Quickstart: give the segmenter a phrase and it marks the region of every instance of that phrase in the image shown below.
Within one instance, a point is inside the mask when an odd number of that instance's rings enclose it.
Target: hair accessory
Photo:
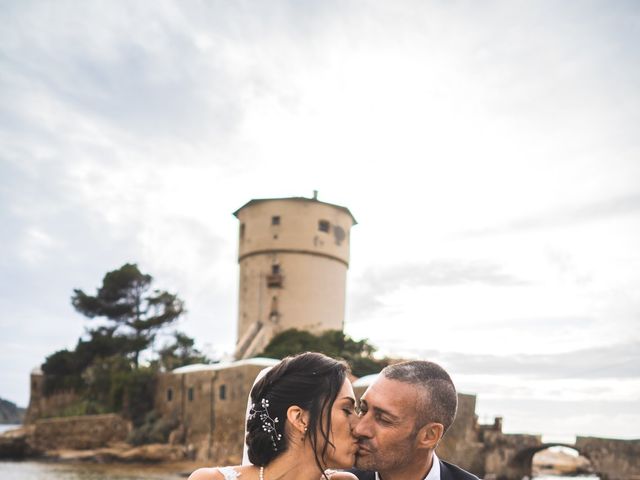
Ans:
[[[277,451],[277,441],[282,440],[282,435],[277,430],[276,426],[279,422],[278,417],[272,418],[269,413],[268,409],[269,405],[269,401],[264,397],[260,402],[260,408],[256,408],[255,402],[251,407],[248,418],[252,419],[258,416],[262,422],[262,429],[270,435],[274,450]]]

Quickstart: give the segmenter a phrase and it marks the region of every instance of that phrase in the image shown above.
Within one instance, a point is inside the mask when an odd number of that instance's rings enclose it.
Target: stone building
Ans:
[[[238,323],[235,359],[249,358],[262,351],[274,335],[284,330],[292,328],[318,333],[328,329],[343,330],[345,307],[346,275],[349,263],[350,228],[357,223],[347,208],[318,200],[315,193],[313,198],[299,197],[251,200],[233,214],[240,220],[238,258],[240,269]]]
[[[196,459],[213,459],[218,464],[230,464],[239,463],[242,451],[246,404],[254,379],[263,368],[277,364],[278,360],[259,358],[253,358],[229,363],[208,365],[190,365],[160,375],[157,384],[154,408],[166,419],[175,422],[179,427],[172,435],[171,442],[188,446]]]

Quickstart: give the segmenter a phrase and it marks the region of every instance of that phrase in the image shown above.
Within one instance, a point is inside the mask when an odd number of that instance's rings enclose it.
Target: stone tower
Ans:
[[[357,223],[348,208],[317,200],[317,192],[313,198],[298,197],[251,200],[233,214],[239,219],[239,262],[240,268],[238,329],[235,359],[251,358],[263,350],[276,333],[291,328],[317,333],[330,329],[343,330],[345,306],[346,274],[348,269],[350,228]]]

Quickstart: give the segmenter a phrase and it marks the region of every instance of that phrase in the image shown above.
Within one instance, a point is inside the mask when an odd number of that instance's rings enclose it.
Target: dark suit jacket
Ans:
[[[440,480],[478,480],[478,477],[454,465],[444,461],[440,460]],[[375,472],[366,471],[355,469],[347,470],[356,475],[361,480],[375,480]]]

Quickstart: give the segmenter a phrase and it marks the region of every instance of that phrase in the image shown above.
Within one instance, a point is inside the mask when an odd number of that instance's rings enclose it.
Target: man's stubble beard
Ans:
[[[363,470],[382,472],[386,472],[403,468],[410,463],[414,449],[412,438],[408,437],[401,441],[395,443],[389,448],[372,451],[367,455],[363,456],[356,455],[356,468]],[[365,440],[364,445],[367,445]]]

